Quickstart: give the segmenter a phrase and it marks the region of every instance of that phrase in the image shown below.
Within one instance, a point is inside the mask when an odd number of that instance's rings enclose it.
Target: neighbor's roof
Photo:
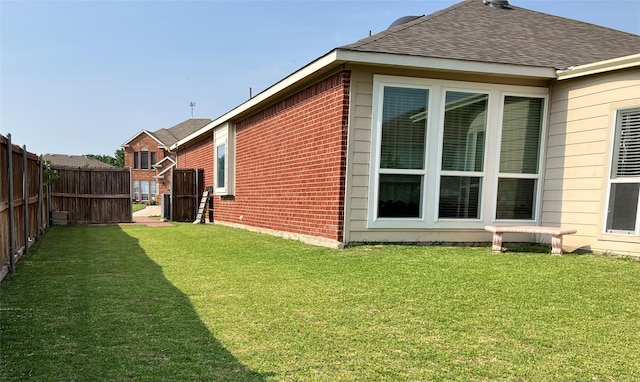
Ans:
[[[43,159],[49,161],[52,165],[56,166],[88,168],[115,168],[115,167],[107,163],[83,155],[51,154],[49,153],[43,155]]]
[[[517,1],[504,10],[484,4],[482,0],[466,0],[450,7],[389,29],[351,44],[338,48],[352,51],[382,53],[483,62],[550,67],[559,69],[607,60],[640,52],[640,36],[596,25],[516,7]]]
[[[141,131],[121,145],[125,146],[142,133],[146,133],[156,139],[160,143],[167,147],[167,148],[196,131],[202,128],[211,122],[211,119],[189,119],[169,128],[164,128],[151,132],[144,130]]]

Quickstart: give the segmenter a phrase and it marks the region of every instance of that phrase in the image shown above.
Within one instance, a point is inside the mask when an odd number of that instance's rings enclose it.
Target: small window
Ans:
[[[638,207],[640,203],[640,108],[636,109],[619,111],[616,118],[614,146],[612,152],[612,163],[609,184],[609,192],[606,217],[606,232],[611,233],[631,235],[640,235],[640,211]]]
[[[142,181],[141,184],[141,200],[144,201],[148,201],[149,199],[149,182],[147,181]]]
[[[150,200],[156,200],[157,190],[157,185],[156,181],[150,181]]]
[[[134,200],[139,201],[140,199],[140,195],[139,190],[140,192],[140,182],[139,180],[135,180],[134,182],[133,199],[136,199]]]
[[[133,168],[137,170],[138,168],[139,170],[139,152],[134,152],[133,155]]]
[[[225,166],[226,148],[226,144],[223,144],[216,147],[216,162],[217,160],[216,169],[216,188],[225,188]]]
[[[156,163],[156,152],[150,152],[150,166],[154,166]]]
[[[234,183],[234,130],[228,123],[217,128],[214,132],[215,151],[214,152],[214,191],[216,195],[233,195]]]
[[[143,169],[149,169],[149,163],[148,158],[149,160],[148,154],[150,153],[143,151],[141,152],[140,153],[140,168]]]

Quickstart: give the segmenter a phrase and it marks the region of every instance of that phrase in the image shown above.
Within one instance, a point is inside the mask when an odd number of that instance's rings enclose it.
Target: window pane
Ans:
[[[150,152],[150,165],[152,166],[156,164],[156,153],[154,152]]]
[[[640,177],[640,110],[632,110],[630,111],[620,112],[617,124],[616,136],[612,178],[623,177]]]
[[[134,182],[134,199],[136,200],[140,200],[139,189],[140,185],[140,181],[136,180]]]
[[[496,219],[513,219],[532,220],[534,217],[534,199],[536,187],[536,179],[517,179],[503,178],[498,180]]]
[[[142,196],[141,200],[144,201],[148,201],[149,199],[149,182],[145,181],[142,181],[141,184],[141,192]]]
[[[607,231],[627,231],[634,232],[636,228],[636,223],[638,211],[638,202],[640,191],[640,183],[611,183],[610,197],[607,220]]]
[[[380,177],[378,206],[378,217],[407,217],[420,218],[420,208],[422,176],[418,175],[401,175],[381,174]]]
[[[216,151],[217,155],[216,178],[216,188],[225,188],[225,147],[226,145],[222,144],[224,145],[217,146]]]
[[[155,200],[157,191],[156,181],[150,181],[150,188],[151,200]]]
[[[488,98],[488,94],[481,94],[447,91],[446,96],[445,116],[442,155],[442,170],[449,171],[471,171],[476,172],[483,171],[483,164]]]
[[[439,218],[446,218],[475,219],[479,218],[479,207],[481,178],[475,177],[465,177],[443,176],[441,178],[439,204]]]
[[[540,141],[542,126],[544,99],[523,97],[507,96],[504,103],[503,121],[500,160],[500,173],[538,174]]]
[[[141,169],[148,169],[149,167],[148,156],[148,152],[142,151],[143,152],[140,152],[141,161],[140,159],[141,164],[140,165]]]
[[[135,169],[139,169],[139,159],[138,161],[139,156],[139,152],[134,152],[133,159],[133,168]]]
[[[394,169],[424,169],[425,135],[427,119],[428,97],[428,90],[391,87],[385,87],[384,92],[380,167]]]

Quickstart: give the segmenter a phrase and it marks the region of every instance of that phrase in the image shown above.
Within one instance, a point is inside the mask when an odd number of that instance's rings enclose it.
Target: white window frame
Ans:
[[[441,80],[383,75],[374,75],[372,111],[371,141],[367,228],[396,228],[400,229],[443,228],[458,228],[481,229],[487,224],[495,223],[498,178],[503,174],[499,174],[500,150],[493,150],[492,142],[501,142],[502,118],[505,96],[514,96],[544,98],[544,103],[539,160],[536,187],[534,220],[513,220],[518,223],[534,224],[539,221],[545,147],[548,107],[548,88]],[[422,210],[419,218],[378,218],[378,196],[379,175],[389,171],[380,168],[380,145],[382,134],[382,123],[383,89],[387,86],[425,89],[429,91],[429,105],[425,148],[426,164],[424,170],[391,170],[395,174],[422,174]],[[438,218],[438,210],[440,183],[441,176],[456,175],[454,171],[442,171],[442,145],[444,137],[444,106],[446,91],[456,91],[474,93],[485,93],[489,95],[487,113],[487,128],[485,135],[484,166],[482,172],[458,172],[463,176],[482,177],[479,219],[464,219]]]
[[[214,160],[214,175],[213,179],[214,193],[215,195],[226,196],[234,194],[235,178],[235,127],[229,123],[222,124],[214,129],[214,148],[213,152]],[[225,148],[224,179],[224,187],[218,187],[217,182],[217,175],[218,162],[217,155],[218,147],[222,146],[223,144]]]
[[[636,112],[640,111],[640,106],[636,107],[628,107],[616,109],[614,113],[614,118],[612,122],[611,144],[610,151],[610,161],[607,176],[607,186],[602,225],[602,233],[608,235],[612,235],[620,237],[636,237],[640,236],[640,199],[636,212],[636,218],[635,231],[617,230],[607,230],[607,223],[609,212],[609,207],[611,195],[611,188],[612,184],[632,183],[640,183],[640,176],[636,177],[614,177],[613,170],[618,155],[617,151],[618,137],[618,132],[621,127],[621,114],[627,112]]]

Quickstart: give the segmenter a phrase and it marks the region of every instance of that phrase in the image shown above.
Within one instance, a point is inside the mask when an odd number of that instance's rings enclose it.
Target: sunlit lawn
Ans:
[[[333,250],[220,226],[179,224],[172,227],[55,227],[49,230],[0,287],[0,368],[2,381],[340,381],[512,380],[517,381],[631,381],[640,379],[640,261],[593,255],[555,257],[540,252],[492,254],[489,248],[398,246],[365,246]]]
[[[132,206],[132,212],[136,212],[141,210],[145,208],[146,208],[146,204],[140,203],[133,203]]]

